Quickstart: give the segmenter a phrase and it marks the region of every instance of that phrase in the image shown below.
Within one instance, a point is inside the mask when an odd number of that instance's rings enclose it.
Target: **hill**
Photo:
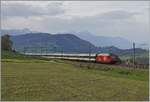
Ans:
[[[118,55],[130,55],[128,54],[132,55],[133,53],[133,49],[132,48],[130,49],[120,49],[116,47],[112,46],[107,46],[109,47],[99,47],[100,52],[113,53],[117,54]],[[138,54],[144,53],[147,52],[148,54],[148,51],[144,49],[139,48],[135,48],[135,53]]]
[[[85,32],[80,32],[76,33],[78,32],[69,33],[69,34],[73,34],[80,38],[81,39],[85,40],[93,44],[94,46],[99,47],[114,46],[121,49],[130,49],[132,46],[132,42],[124,38],[120,37],[115,37],[105,36],[101,36],[101,34],[95,35],[97,34],[93,34],[87,31],[83,31]],[[29,30],[31,29],[25,28],[23,29],[2,29],[1,31],[1,35],[5,34],[16,35],[23,35],[29,33],[38,33],[40,32]],[[142,48],[147,49],[149,48],[147,42],[143,43],[136,43],[136,45],[138,48]]]
[[[26,34],[13,36],[11,36],[11,40],[13,41],[14,47],[16,50],[21,51],[25,48],[23,47],[30,47],[30,50],[36,48],[41,48],[39,47],[47,48],[48,52],[52,51],[57,52],[59,52],[63,50],[63,52],[80,52],[85,53],[89,51],[89,46],[91,47],[92,51],[96,51],[96,47],[94,45],[87,41],[83,40],[76,36],[72,34],[57,34],[41,33],[30,33]],[[41,50],[39,49],[38,49],[39,51]]]
[[[23,29],[2,29],[1,31],[1,35],[6,34],[17,35],[29,33],[34,32],[30,30],[31,29],[25,28]]]
[[[130,55],[130,57],[133,53],[133,49],[121,49],[114,46],[101,47],[97,47],[92,44],[91,43],[76,36],[72,34],[58,34],[40,33],[29,33],[27,34],[11,36],[11,40],[13,41],[14,48],[18,51],[22,51],[26,50],[28,52],[62,52],[62,51],[66,53],[89,53],[89,51],[90,49],[92,53],[98,53],[102,52],[107,53],[114,53],[118,55]],[[135,51],[136,54],[141,54],[147,52],[149,52],[145,50],[140,48],[136,48]]]
[[[109,46],[113,46],[117,47],[121,49],[128,49],[132,47],[132,43],[128,40],[124,38],[119,37],[115,37],[101,36],[96,35],[92,34],[89,32],[80,32],[76,34],[76,35],[82,39],[86,40],[90,42],[96,46],[101,46],[102,47]]]

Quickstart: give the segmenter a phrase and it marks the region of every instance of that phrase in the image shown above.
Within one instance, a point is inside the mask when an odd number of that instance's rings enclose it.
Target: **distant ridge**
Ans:
[[[115,37],[103,36],[91,34],[90,32],[86,31],[82,32],[77,32],[69,33],[67,34],[71,34],[75,35],[81,39],[85,40],[89,42],[95,46],[98,47],[114,46],[121,49],[131,49],[132,47],[132,42],[131,42],[128,40],[124,38],[120,37]],[[25,28],[23,29],[2,29],[1,31],[1,35],[5,34],[16,35],[20,35],[30,33],[38,33],[40,32],[29,30],[31,29]],[[145,42],[146,43],[140,43],[136,43],[136,47],[149,49],[149,47],[147,43]],[[61,34],[63,33],[59,33],[57,34]],[[143,48],[143,44],[144,44],[144,46]]]
[[[62,51],[66,53],[89,53],[90,50],[92,54],[93,53],[99,53],[103,52],[108,53],[114,53],[118,55],[125,54],[131,54],[133,53],[133,49],[121,49],[114,46],[98,47],[94,46],[93,44],[88,41],[82,39],[73,34],[66,33],[61,34],[57,34],[41,33],[28,33],[26,34],[11,36],[11,40],[13,41],[14,48],[19,51],[23,51],[25,49],[23,48],[29,47],[28,51],[33,52],[39,52],[42,50],[40,48],[42,47],[47,49],[47,52],[60,52]],[[140,48],[136,48],[136,53],[142,53],[147,51],[145,50]],[[37,48],[39,49],[35,51],[35,49],[33,48]]]
[[[31,31],[30,29],[26,28],[22,29],[1,29],[1,35],[8,34],[13,35],[17,35],[29,33],[35,33],[37,31]]]
[[[92,34],[89,32],[80,32],[76,34],[76,35],[82,39],[86,40],[90,42],[96,46],[102,46],[100,47],[111,46],[115,46],[121,49],[130,49],[132,47],[132,43],[128,40],[120,37],[114,37],[100,36]]]
[[[18,50],[23,50],[24,47],[31,47],[29,48],[36,47],[45,47],[49,49],[50,50],[54,50],[52,51],[56,50],[59,51],[63,50],[65,52],[80,52],[84,53],[89,51],[89,46],[91,47],[92,51],[96,52],[96,47],[94,45],[87,41],[83,40],[76,36],[72,34],[57,34],[41,33],[30,33],[26,34],[13,36],[11,36],[11,40],[12,40],[14,44],[14,48]]]

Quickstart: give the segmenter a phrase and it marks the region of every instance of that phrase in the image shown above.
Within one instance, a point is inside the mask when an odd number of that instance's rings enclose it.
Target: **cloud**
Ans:
[[[138,15],[140,13],[136,12],[132,12],[128,11],[129,12],[121,10],[117,10],[115,11],[111,11],[104,13],[100,15],[100,18],[107,19],[112,19],[110,20],[114,19],[118,20],[123,19],[128,19],[134,16],[134,15]]]
[[[46,32],[50,33],[69,32],[77,32],[88,31],[96,35],[109,36],[118,36],[126,38],[130,40],[142,41],[146,39],[148,39],[149,29],[149,11],[148,7],[147,2],[135,2],[137,1],[131,2],[133,3],[127,1],[125,2],[117,2],[87,1],[82,1],[84,2],[78,1],[79,2],[74,1],[66,2],[68,1],[60,2],[51,2],[53,1],[48,2],[43,2],[29,3],[25,3],[23,2],[18,4],[14,3],[15,4],[8,4],[2,5],[3,7],[2,6],[3,11],[2,16],[8,17],[8,19],[2,19],[2,28],[13,29],[19,29],[28,28],[35,31]]]
[[[143,21],[142,23],[140,19],[135,19],[139,16],[141,16],[140,13],[123,11],[113,11],[111,12],[103,13],[96,16],[82,17],[74,17],[71,19],[66,19],[53,17],[45,19],[43,19],[43,26],[42,24],[43,31],[52,32],[52,33],[65,32],[73,32],[88,31],[96,35],[107,36],[118,36],[126,38],[132,41],[133,40],[137,41],[138,42],[142,41],[147,40],[148,36],[148,24],[145,23],[148,21]]]
[[[23,17],[38,16],[54,16],[63,14],[65,12],[63,8],[62,9],[62,4],[60,3],[50,3],[47,5],[45,6],[47,7],[38,6],[26,4],[20,3],[22,4],[13,3],[12,4],[2,5],[2,10],[1,15],[4,17]]]

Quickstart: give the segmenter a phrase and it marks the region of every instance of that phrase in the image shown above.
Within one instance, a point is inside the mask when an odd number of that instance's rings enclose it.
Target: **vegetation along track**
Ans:
[[[71,62],[75,62],[79,64],[77,65],[83,66],[81,65],[86,66],[90,68],[90,66],[95,66],[102,65],[111,66],[109,67],[114,66],[126,68],[129,68],[134,69],[132,68],[141,69],[148,69],[149,65],[137,64],[133,65],[132,63],[120,62],[121,63],[112,64],[100,63],[93,61],[95,60],[90,60],[76,59],[65,58],[61,58],[62,60],[66,60]],[[56,59],[58,58],[53,58]]]

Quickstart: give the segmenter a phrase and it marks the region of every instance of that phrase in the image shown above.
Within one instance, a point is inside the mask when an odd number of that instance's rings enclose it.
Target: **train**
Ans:
[[[99,63],[110,64],[114,64],[119,63],[121,62],[120,58],[116,55],[112,53],[103,53],[91,54],[89,57],[89,54],[74,54],[62,53],[64,54],[60,53],[50,53],[46,54],[42,53],[44,54],[36,53],[26,53],[26,55],[41,56],[48,58],[49,58],[53,59],[51,58],[59,59],[72,60],[81,61],[85,61],[90,62],[88,61]]]
[[[120,58],[116,55],[112,53],[99,53],[101,54],[96,54],[95,61],[97,63],[102,63],[109,64],[113,64],[120,63],[121,62]]]

